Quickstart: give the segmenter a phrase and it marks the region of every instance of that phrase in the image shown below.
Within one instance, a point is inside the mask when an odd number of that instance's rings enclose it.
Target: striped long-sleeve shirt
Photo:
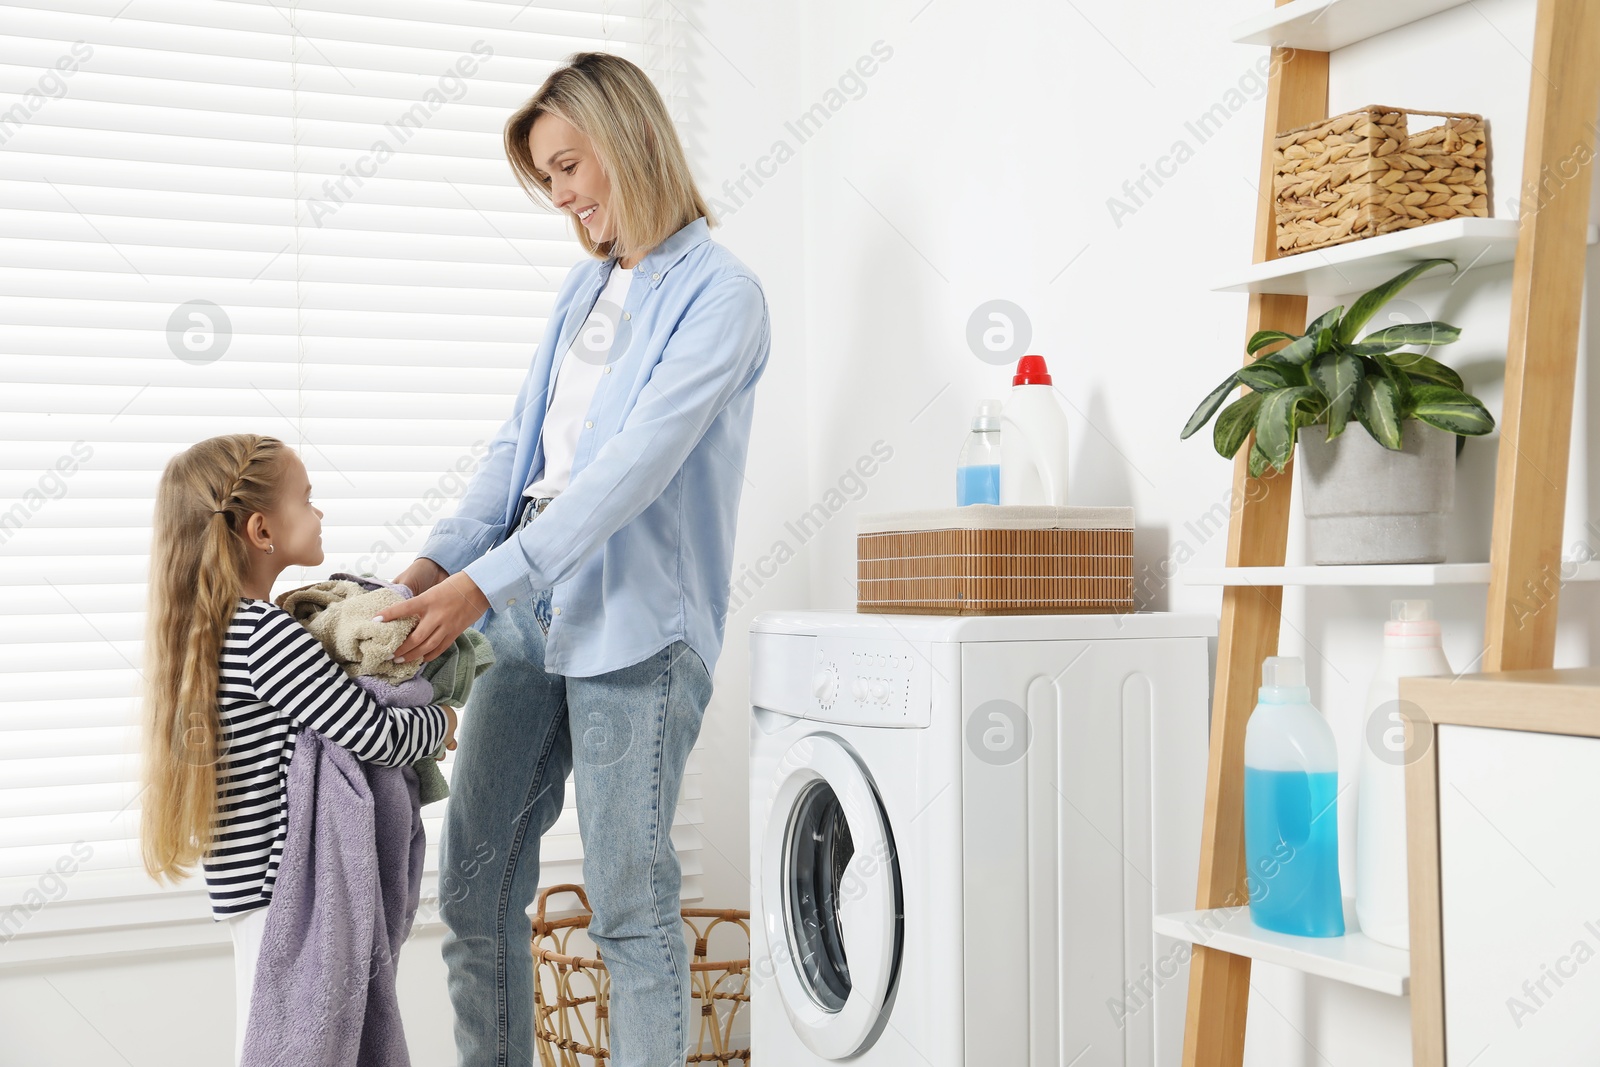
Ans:
[[[384,708],[344,673],[316,639],[288,613],[269,602],[242,597],[227,634],[221,657],[218,695],[224,740],[217,770],[218,810],[214,842],[202,861],[214,920],[269,905],[282,853],[287,823],[286,792],[288,770],[300,729],[313,728],[363,761],[383,766],[402,766],[426,756],[442,743],[449,725],[446,710],[436,703],[414,708]]]

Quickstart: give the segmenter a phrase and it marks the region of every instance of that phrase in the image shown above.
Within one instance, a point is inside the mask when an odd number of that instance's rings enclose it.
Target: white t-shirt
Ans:
[[[602,376],[611,371],[613,343],[622,327],[622,310],[634,271],[614,266],[610,278],[558,368],[549,407],[541,431],[544,458],[542,473],[524,489],[524,496],[556,496],[568,486],[578,441],[595,390]]]

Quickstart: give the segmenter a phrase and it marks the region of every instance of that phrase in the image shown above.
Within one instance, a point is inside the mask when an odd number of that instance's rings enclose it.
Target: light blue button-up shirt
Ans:
[[[541,432],[558,366],[595,303],[615,260],[586,259],[568,273],[512,413],[492,442],[454,516],[437,522],[420,553],[452,573],[464,569],[490,600],[491,612],[518,604],[553,586],[553,609],[544,666],[551,673],[584,677],[630,666],[682,638],[714,672],[724,635],[736,524],[757,383],[769,358],[771,326],[764,294],[756,275],[710,236],[705,218],[698,218],[660,243],[637,264],[609,355],[610,372],[601,375],[577,442],[570,483],[533,522],[502,542],[517,518],[524,489],[543,468]]]

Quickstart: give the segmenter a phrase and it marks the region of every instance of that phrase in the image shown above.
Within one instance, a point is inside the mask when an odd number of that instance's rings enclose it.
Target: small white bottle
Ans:
[[[1383,650],[1367,695],[1359,766],[1355,876],[1355,907],[1362,931],[1372,940],[1401,949],[1409,949],[1408,892],[1406,840],[1405,768],[1409,758],[1405,745],[1403,707],[1399,701],[1399,680],[1404,677],[1445,676],[1453,673],[1442,649],[1439,623],[1432,616],[1430,600],[1392,600],[1390,620],[1385,624]]]
[[[1013,387],[1001,413],[1001,470],[1000,503],[1004,505],[1067,505],[1068,422],[1057,397],[1043,356],[1029,354],[1019,359],[1013,379]]]
[[[1000,427],[1001,401],[997,399],[982,399],[958,457],[956,472],[956,506],[979,504],[999,505],[1000,501],[1001,437]]]

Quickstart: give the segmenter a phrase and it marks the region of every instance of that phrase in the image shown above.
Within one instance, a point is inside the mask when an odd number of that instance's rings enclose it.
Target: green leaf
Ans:
[[[1208,421],[1226,399],[1228,395],[1237,384],[1237,372],[1231,374],[1205,397],[1191,415],[1180,434],[1180,439],[1186,439]]]
[[[1310,382],[1303,364],[1286,363],[1277,359],[1277,354],[1273,353],[1263,357],[1258,358],[1255,365],[1269,364],[1277,368],[1289,385],[1308,385]]]
[[[1421,323],[1409,323],[1390,326],[1373,332],[1363,337],[1361,343],[1385,344],[1394,347],[1409,345],[1436,346],[1454,343],[1460,337],[1460,328],[1437,320]]]
[[[1411,379],[1443,385],[1459,390],[1464,388],[1462,380],[1455,371],[1430,357],[1417,353],[1400,352],[1392,354],[1389,358],[1392,365]]]
[[[1420,384],[1414,387],[1412,397],[1412,415],[1419,420],[1437,428],[1464,436],[1480,436],[1488,433],[1494,428],[1494,419],[1480,401],[1458,389],[1439,384]]]
[[[1233,458],[1253,428],[1257,411],[1263,398],[1263,393],[1249,392],[1223,409],[1217,417],[1213,434],[1215,451],[1225,458]]]
[[[1302,401],[1316,400],[1316,390],[1306,386],[1281,389],[1265,395],[1256,417],[1256,442],[1273,466],[1280,470],[1286,466],[1294,448],[1297,426],[1302,421]]]
[[[1399,450],[1401,446],[1401,412],[1398,392],[1392,381],[1382,375],[1367,374],[1362,380],[1358,388],[1357,417],[1369,434],[1387,449]]]
[[[1312,358],[1316,353],[1316,336],[1312,334],[1307,334],[1293,340],[1282,348],[1271,354],[1270,358],[1277,362],[1295,365],[1303,364]]]
[[[1394,386],[1398,405],[1403,414],[1409,408],[1410,402],[1411,384],[1409,378],[1396,364],[1393,356],[1372,356],[1372,361],[1379,367],[1382,374]]]
[[[1235,375],[1238,381],[1258,392],[1268,392],[1297,384],[1289,379],[1286,373],[1287,368],[1262,360],[1242,367]]]
[[[1381,306],[1389,301],[1421,274],[1433,267],[1447,263],[1454,267],[1453,261],[1441,257],[1422,261],[1403,271],[1359,297],[1341,322],[1338,331],[1338,340],[1343,343],[1350,343]]]
[[[1317,339],[1315,350],[1317,354],[1321,354],[1327,350],[1328,343],[1337,327],[1345,308],[1341,305],[1330,309],[1321,315],[1307,326],[1305,333]]]
[[[1247,354],[1253,355],[1262,348],[1278,341],[1292,341],[1298,336],[1278,330],[1262,330],[1254,334],[1250,339],[1247,345]]]
[[[1261,449],[1259,442],[1252,442],[1248,458],[1248,472],[1251,478],[1260,478],[1270,463],[1268,457]]]
[[[1346,352],[1335,352],[1330,356],[1318,360],[1307,366],[1313,384],[1327,400],[1328,440],[1332,440],[1341,434],[1350,420],[1357,399],[1359,387],[1365,376],[1362,361],[1357,357]]]

